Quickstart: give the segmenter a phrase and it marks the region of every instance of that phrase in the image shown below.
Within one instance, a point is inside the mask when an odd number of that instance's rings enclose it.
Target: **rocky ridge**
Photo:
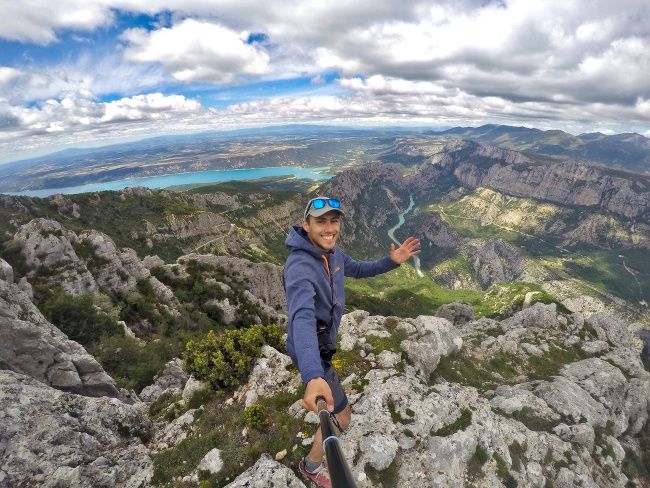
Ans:
[[[368,364],[343,380],[352,403],[353,422],[340,440],[359,486],[549,486],[624,486],[628,481],[623,465],[638,449],[636,434],[649,427],[650,375],[640,362],[637,347],[625,324],[607,315],[594,316],[585,321],[581,315],[558,315],[554,305],[537,304],[501,322],[486,319],[466,321],[466,313],[457,307],[464,319],[455,326],[444,318],[422,317],[415,319],[384,318],[359,311],[344,316],[341,327],[340,347],[345,353],[358,352]],[[379,340],[393,347],[379,351]],[[526,370],[531,364],[537,365],[537,371]],[[252,479],[249,471],[241,478]]]

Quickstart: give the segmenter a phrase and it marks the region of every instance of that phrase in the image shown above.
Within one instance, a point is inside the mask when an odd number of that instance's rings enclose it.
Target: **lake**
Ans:
[[[331,175],[322,173],[329,167],[306,168],[287,166],[283,167],[252,168],[246,169],[200,171],[145,177],[136,177],[106,182],[90,183],[82,185],[62,188],[54,188],[35,190],[29,190],[7,194],[40,197],[45,197],[55,194],[71,194],[111,190],[119,190],[129,187],[165,188],[178,185],[214,183],[233,181],[254,180],[267,177],[280,176],[292,176],[303,179],[322,180],[331,178]]]

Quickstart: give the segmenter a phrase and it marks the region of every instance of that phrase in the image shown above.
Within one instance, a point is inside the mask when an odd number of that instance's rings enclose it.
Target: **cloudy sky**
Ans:
[[[647,0],[441,0],[437,1],[371,0],[29,0],[0,0],[0,163],[73,146],[91,146],[161,134],[291,123],[316,123],[358,125],[474,126],[493,122],[574,132],[637,132],[650,137],[650,5]]]

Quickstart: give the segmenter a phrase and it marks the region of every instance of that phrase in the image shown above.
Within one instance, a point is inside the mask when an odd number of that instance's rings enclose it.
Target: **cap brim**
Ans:
[[[323,215],[329,212],[334,211],[338,212],[339,214],[344,215],[344,212],[339,208],[333,208],[328,205],[326,205],[326,206],[320,209],[310,208],[310,209],[307,215],[310,215],[314,217],[318,217]]]

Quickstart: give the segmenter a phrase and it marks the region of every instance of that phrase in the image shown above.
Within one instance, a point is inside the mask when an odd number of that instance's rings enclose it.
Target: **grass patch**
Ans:
[[[223,393],[214,398],[205,406],[205,410],[195,424],[198,436],[214,439],[214,447],[220,448],[224,466],[221,473],[207,477],[205,486],[216,487],[224,486],[246,469],[254,464],[263,453],[270,453],[272,457],[277,452],[287,448],[288,455],[282,462],[291,468],[309,451],[309,446],[303,446],[296,436],[300,431],[309,436],[315,431],[316,427],[292,416],[287,411],[289,406],[302,397],[302,389],[295,393],[282,393],[269,398],[261,399],[262,413],[255,407],[244,410],[239,404],[226,405],[224,401],[227,395]],[[254,426],[249,425],[251,417],[255,417]],[[247,428],[247,435],[242,438],[242,431]],[[295,449],[291,449],[294,444],[299,446]]]
[[[508,383],[519,378],[523,360],[513,355],[505,353],[499,353],[487,360],[482,360],[461,354],[441,358],[439,365],[434,372],[435,376],[441,377],[448,381],[475,387],[480,390],[489,389],[499,384]]]
[[[367,342],[373,347],[376,352],[380,352],[386,350],[396,353],[401,354],[400,343],[408,337],[408,334],[403,330],[397,329],[388,337],[382,337],[375,335],[368,335],[365,337]]]
[[[187,438],[182,441],[175,447],[163,450],[153,456],[154,474],[153,472],[152,483],[157,484],[163,484],[172,481],[175,477],[184,476],[193,471],[201,460],[209,451],[218,446],[217,436],[214,434],[200,436],[194,435]]]
[[[460,413],[460,415],[453,423],[443,427],[434,432],[431,433],[432,436],[442,437],[446,437],[451,435],[458,431],[463,430],[470,426],[472,422],[472,414],[471,410],[467,408],[463,408]]]
[[[367,463],[364,470],[368,478],[372,483],[372,486],[378,487],[380,486],[384,488],[394,487],[398,486],[399,476],[399,464],[398,465],[397,455],[386,469],[380,471]]]
[[[508,466],[504,459],[497,453],[494,453],[494,459],[496,463],[496,471],[497,475],[501,480],[507,488],[517,488],[518,484],[515,478],[510,474]]]
[[[552,430],[557,424],[552,421],[537,415],[533,409],[525,406],[520,410],[514,411],[509,414],[505,414],[505,412],[499,412],[500,414],[514,419],[522,423],[530,430],[540,432],[552,432]]]
[[[639,446],[638,454],[626,446],[625,451],[626,455],[622,464],[622,469],[625,475],[630,479],[642,482],[641,486],[650,486],[650,420],[645,423],[644,428],[635,436],[638,440]]]
[[[482,469],[485,463],[489,460],[489,456],[486,450],[479,444],[477,444],[475,451],[473,455],[470,459],[467,466],[467,474],[469,479],[473,481],[477,481],[483,478],[484,474]]]

